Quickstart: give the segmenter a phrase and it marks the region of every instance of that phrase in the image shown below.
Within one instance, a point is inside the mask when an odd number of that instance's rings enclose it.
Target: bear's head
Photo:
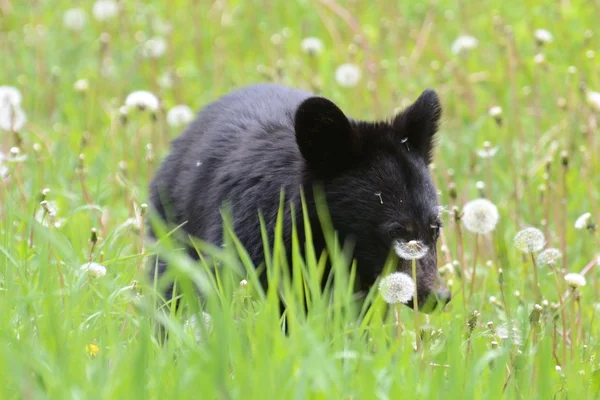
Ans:
[[[350,119],[330,100],[320,97],[310,97],[300,104],[295,115],[295,131],[297,144],[306,162],[305,179],[307,183],[319,182],[323,186],[329,212],[336,230],[345,238],[353,238],[358,277],[363,289],[370,287],[380,275],[388,257],[397,257],[399,271],[412,275],[412,262],[405,252],[413,249],[421,253],[416,261],[418,303],[421,309],[427,312],[450,300],[450,294],[438,272],[436,246],[441,225],[436,191],[428,169],[441,115],[441,107],[437,94],[431,90],[425,90],[416,101],[388,122],[367,122]]]

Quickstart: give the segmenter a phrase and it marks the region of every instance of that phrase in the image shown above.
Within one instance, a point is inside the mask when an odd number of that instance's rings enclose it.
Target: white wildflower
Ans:
[[[588,229],[590,225],[591,219],[592,216],[590,212],[586,212],[577,218],[574,225],[575,229],[579,230]]]
[[[534,63],[540,65],[545,63],[546,62],[546,58],[544,54],[543,53],[539,53],[534,56]]]
[[[94,278],[97,278],[105,276],[107,271],[105,267],[100,264],[93,262],[90,262],[83,264],[80,268],[81,271]]]
[[[346,63],[339,66],[336,70],[335,74],[335,78],[337,82],[340,86],[348,88],[353,87],[357,85],[361,78],[361,70],[356,64]]]
[[[84,27],[87,21],[87,17],[85,11],[79,8],[73,8],[66,11],[63,16],[63,22],[66,28],[73,31],[81,31]]]
[[[495,156],[498,150],[498,146],[492,147],[490,142],[489,141],[485,141],[483,145],[483,149],[478,149],[476,152],[478,156],[479,157],[484,159],[491,158]]]
[[[455,54],[459,54],[467,52],[477,47],[479,42],[475,37],[468,35],[461,35],[454,41],[451,47],[451,51]]]
[[[184,126],[190,123],[194,119],[194,114],[192,110],[189,106],[185,105],[176,105],[168,111],[166,118],[168,124],[173,127],[177,127]]]
[[[315,37],[308,37],[304,39],[303,39],[301,43],[301,47],[304,52],[309,54],[310,55],[316,55],[322,52],[324,47],[323,42],[319,39]]]
[[[19,132],[23,128],[27,121],[26,113],[20,108],[20,106],[7,103],[3,104],[5,105],[0,105],[0,130]]]
[[[158,85],[162,88],[164,88],[168,89],[173,87],[174,80],[173,79],[172,73],[171,73],[167,71],[160,75],[157,80]]]
[[[582,287],[586,285],[586,280],[584,276],[578,273],[569,273],[564,276],[564,278],[568,285],[572,287],[573,288]]]
[[[548,30],[544,29],[537,29],[534,33],[535,38],[538,43],[541,44],[545,44],[549,43],[553,41],[553,36]]]
[[[114,18],[118,13],[119,7],[116,1],[112,0],[99,0],[94,3],[92,12],[95,19],[99,21],[105,21]]]
[[[553,248],[548,248],[541,252],[537,257],[537,261],[539,265],[555,265],[560,258],[562,258],[562,253],[559,249]]]
[[[394,242],[394,248],[396,253],[398,257],[407,260],[419,259],[425,256],[429,250],[427,246],[420,241],[412,240],[408,242],[398,240]]]
[[[413,279],[407,274],[399,272],[394,272],[381,280],[378,288],[384,301],[389,304],[396,304],[400,303],[405,304],[409,302],[413,298],[416,288]]]
[[[74,90],[81,93],[85,92],[89,89],[89,85],[87,80],[83,79],[78,79],[74,84]]]
[[[0,107],[9,105],[15,107],[20,107],[22,99],[22,95],[18,89],[11,86],[5,85],[0,87]]]
[[[155,95],[148,91],[142,90],[138,90],[140,91],[135,91],[129,94],[126,99],[125,104],[126,108],[138,108],[142,110],[147,110],[152,112],[156,112],[159,107],[159,100]]]
[[[522,340],[521,333],[514,321],[512,325],[504,324],[496,328],[495,333],[497,337],[503,340],[512,339],[513,343],[517,345],[521,344]]]
[[[496,118],[500,117],[502,115],[503,111],[503,109],[499,106],[493,106],[488,109],[488,113],[491,117]]]
[[[185,332],[194,336],[196,342],[200,342],[203,338],[203,332],[202,327],[198,325],[198,321],[197,316],[193,315],[183,323],[183,327]],[[213,326],[212,319],[211,315],[205,312],[202,312],[203,322],[205,330],[208,333],[212,332]]]
[[[161,37],[155,37],[150,39],[145,42],[142,50],[142,54],[147,58],[159,58],[163,56],[166,52],[167,48],[167,43],[165,39]]]
[[[600,92],[591,91],[587,91],[586,98],[589,105],[596,111],[600,112]]]
[[[3,152],[0,151],[0,180],[3,180],[7,178],[9,173],[9,169],[8,168],[5,164],[6,156]]]
[[[463,215],[461,219],[466,229],[473,233],[484,234],[488,233],[495,229],[499,219],[499,213],[497,207],[490,201],[483,198],[470,201],[463,208]]]
[[[542,249],[545,243],[544,235],[542,231],[536,228],[530,227],[532,228],[527,228],[520,231],[515,235],[514,243],[518,250],[527,253],[531,253],[536,252]]]

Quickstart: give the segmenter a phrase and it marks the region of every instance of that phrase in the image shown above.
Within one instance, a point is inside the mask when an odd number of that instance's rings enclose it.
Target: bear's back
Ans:
[[[221,209],[223,202],[228,201],[234,208],[234,226],[238,235],[248,249],[260,249],[260,235],[257,216],[258,209],[268,216],[266,220],[271,221],[278,208],[280,189],[284,189],[288,197],[297,199],[304,162],[297,146],[294,131],[294,115],[299,104],[312,93],[273,84],[259,84],[236,90],[205,106],[186,130],[172,142],[171,152],[161,166],[152,184],[152,201],[161,214],[169,216],[171,221],[179,224],[186,222],[184,229],[193,235],[216,244],[221,241]],[[159,199],[161,188],[164,196]]]

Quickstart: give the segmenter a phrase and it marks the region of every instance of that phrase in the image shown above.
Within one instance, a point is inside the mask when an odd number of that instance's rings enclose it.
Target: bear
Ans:
[[[436,246],[441,226],[437,194],[429,170],[442,112],[440,101],[435,90],[427,89],[409,106],[388,120],[366,121],[348,117],[333,101],[304,90],[273,83],[258,83],[236,89],[202,108],[191,123],[171,143],[170,149],[150,182],[149,197],[151,210],[170,226],[181,226],[186,234],[216,245],[222,244],[223,234],[222,206],[226,203],[231,205],[233,229],[256,267],[264,261],[259,212],[263,215],[271,243],[282,190],[285,195],[286,210],[293,202],[297,221],[302,221],[301,194],[304,193],[309,210],[314,248],[318,256],[326,246],[315,211],[314,191],[317,186],[322,190],[333,227],[341,240],[352,239],[358,291],[367,292],[379,277],[389,256],[398,257],[398,270],[412,275],[412,261],[403,259],[394,254],[396,244],[418,240],[430,250],[416,262],[418,305],[428,312],[449,302],[451,296],[438,272]],[[283,229],[283,240],[290,255],[292,237],[291,221],[287,217]],[[168,266],[159,257],[150,272],[153,277],[162,275]],[[305,237],[301,223],[296,225],[299,239]],[[195,250],[188,247],[189,256],[199,259]]]

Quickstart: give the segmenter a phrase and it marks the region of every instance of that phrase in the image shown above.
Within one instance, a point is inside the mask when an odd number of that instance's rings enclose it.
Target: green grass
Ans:
[[[599,32],[600,3],[596,0],[506,2],[498,0],[473,2],[440,0],[428,2],[298,1],[126,1],[117,18],[101,23],[92,18],[92,1],[77,2],[89,16],[81,32],[71,32],[63,25],[63,13],[74,4],[61,0],[0,0],[0,84],[19,88],[28,122],[18,134],[0,131],[0,148],[5,154],[17,144],[27,160],[7,163],[8,175],[0,187],[0,399],[149,398],[285,398],[348,399],[445,398],[596,399],[600,385],[597,263],[600,241],[598,232],[574,229],[575,218],[587,211],[600,224],[599,112],[586,102],[586,91],[600,91]],[[353,270],[343,258],[333,255],[335,280],[324,295],[317,289],[321,262],[296,240],[292,269],[282,258],[281,242],[272,243],[266,270],[273,285],[279,284],[290,306],[285,316],[290,335],[282,335],[277,291],[261,292],[254,270],[231,234],[224,249],[198,244],[219,263],[218,274],[208,273],[213,265],[174,258],[172,273],[181,278],[182,306],[178,312],[165,313],[143,273],[144,259],[158,248],[142,241],[143,233],[125,222],[140,215],[150,177],[180,129],[167,126],[165,112],[178,103],[197,109],[237,86],[268,80],[318,90],[355,118],[385,118],[415,99],[427,86],[437,90],[443,103],[444,117],[432,172],[446,210],[438,260],[455,296],[444,312],[420,318],[425,325],[421,350],[414,352],[415,332],[412,311],[405,306],[399,313],[402,329],[374,290],[364,307],[348,289]],[[565,254],[555,269],[537,267],[544,303],[537,299],[531,260],[513,247],[514,234],[530,225],[544,230],[548,247],[557,247]],[[485,182],[484,194],[500,208],[500,222],[492,233],[477,240],[456,220],[464,203],[480,196],[477,181]],[[118,111],[128,93],[142,88],[157,94],[163,106],[155,121],[141,113],[131,113],[123,125]],[[201,304],[190,290],[192,281],[208,289],[204,308],[212,320],[209,331],[185,323]],[[335,82],[335,67],[350,61],[362,67],[362,80],[354,88],[343,88]],[[142,58],[141,43],[152,36],[164,36],[169,46],[165,55],[156,59]],[[450,47],[460,33],[476,36],[480,45],[466,55],[454,56]],[[42,223],[42,189],[50,188],[45,198],[57,205],[56,219],[65,219],[60,227]],[[322,39],[325,50],[313,59],[301,51],[300,41],[309,35]],[[576,291],[567,290],[563,274],[585,270],[588,284]],[[106,275],[92,280],[78,268],[90,259],[107,267]],[[540,27],[551,31],[555,40],[539,48],[533,32]],[[499,149],[492,159],[476,157],[486,140]],[[504,338],[501,328],[513,320],[521,339]],[[487,114],[491,106],[503,107],[501,125]],[[84,93],[73,90],[77,79],[86,79],[90,88]],[[530,316],[536,302],[544,305],[538,323]],[[158,83],[167,73],[173,77],[171,88]],[[157,325],[168,331],[169,340],[162,344]],[[310,300],[309,314],[301,312],[305,294]],[[533,62],[536,52],[546,55],[543,65]],[[161,21],[172,26],[171,33],[161,32]],[[477,269],[472,296],[470,270]],[[90,242],[92,228],[97,228],[98,242]],[[342,254],[333,241],[329,250]]]

